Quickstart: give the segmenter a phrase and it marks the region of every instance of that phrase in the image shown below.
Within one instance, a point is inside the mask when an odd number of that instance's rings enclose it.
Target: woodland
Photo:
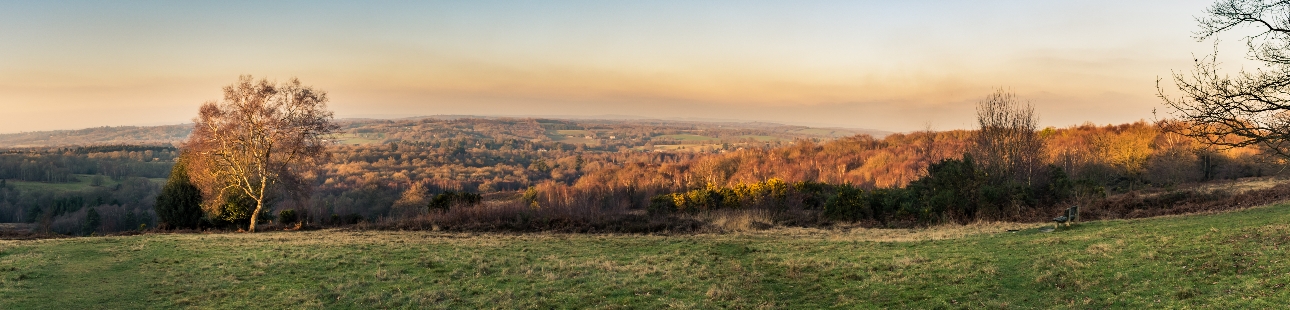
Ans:
[[[1255,147],[1216,149],[1180,133],[1167,122],[1142,122],[1114,125],[1087,124],[1034,130],[1038,145],[1026,155],[1037,160],[1023,178],[991,179],[974,144],[980,130],[923,131],[876,136],[845,131],[767,124],[482,118],[423,118],[419,119],[343,121],[333,139],[330,158],[305,175],[313,190],[309,198],[274,197],[261,222],[281,228],[350,225],[404,229],[559,231],[622,231],[639,232],[721,230],[700,214],[719,212],[759,212],[758,225],[902,227],[978,221],[1043,221],[1058,209],[1074,204],[1101,206],[1102,217],[1115,218],[1170,213],[1170,202],[1197,202],[1232,199],[1232,193],[1199,193],[1193,188],[1206,182],[1281,175],[1284,165]],[[0,157],[0,221],[35,224],[40,230],[64,234],[112,233],[154,228],[177,228],[157,216],[157,199],[181,151],[172,144],[7,148]],[[250,219],[200,216],[186,228],[232,229]],[[1143,199],[1173,199],[1149,204]],[[143,136],[145,142],[166,136]],[[709,138],[680,140],[676,136]]]

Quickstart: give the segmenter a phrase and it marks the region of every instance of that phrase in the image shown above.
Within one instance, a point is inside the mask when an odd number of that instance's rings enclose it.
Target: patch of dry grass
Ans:
[[[1219,191],[1224,191],[1235,194],[1245,193],[1251,191],[1269,189],[1282,184],[1290,183],[1290,180],[1279,177],[1252,177],[1248,178],[1243,178],[1235,180],[1224,180],[1207,182],[1195,188],[1202,193],[1209,193]]]
[[[737,209],[724,209],[720,210],[708,211],[692,214],[682,214],[678,216],[681,218],[710,224],[720,232],[743,232],[764,230],[772,228],[775,221],[772,212],[762,209],[739,210]]]
[[[994,234],[1025,230],[1053,225],[1041,223],[982,222],[976,222],[965,225],[953,224],[945,224],[929,227],[898,229],[868,228],[857,226],[842,226],[830,228],[776,227],[770,229],[737,231],[740,235],[757,236],[790,236],[798,238],[818,238],[833,241],[899,242],[906,242],[940,240],[956,239],[985,234]]]

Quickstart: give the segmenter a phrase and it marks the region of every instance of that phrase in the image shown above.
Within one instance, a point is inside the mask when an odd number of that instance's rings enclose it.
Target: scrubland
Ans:
[[[526,233],[522,234],[341,230],[289,231],[253,234],[162,234],[13,241],[0,241],[0,309],[162,308],[798,308],[1275,308],[1290,302],[1290,254],[1290,205],[1281,204],[1225,213],[1086,222],[1052,232],[1039,231],[1043,224],[982,223],[913,229],[821,229],[776,227],[735,233],[668,235]]]

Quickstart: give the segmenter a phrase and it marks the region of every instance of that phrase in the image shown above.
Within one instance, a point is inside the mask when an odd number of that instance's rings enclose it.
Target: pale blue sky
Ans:
[[[1192,55],[1210,52],[1212,44],[1191,39],[1197,17],[1210,1],[679,1],[623,2],[619,1],[289,2],[0,1],[0,133],[112,125],[171,124],[189,121],[202,101],[220,98],[220,88],[244,73],[278,80],[294,77],[329,92],[339,117],[447,114],[512,115],[624,115],[756,120],[894,130],[971,128],[973,103],[998,87],[1008,87],[1035,104],[1045,125],[1063,126],[1085,122],[1118,123],[1152,117],[1156,78],[1189,68]],[[1227,37],[1222,51],[1229,64],[1242,65],[1239,37]]]

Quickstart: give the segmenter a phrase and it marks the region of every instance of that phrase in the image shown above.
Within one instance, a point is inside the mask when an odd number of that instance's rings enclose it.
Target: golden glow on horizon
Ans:
[[[1106,21],[1094,19],[1083,25],[1084,16],[1102,17],[1093,5],[1075,4],[1080,10],[1031,5],[1008,21],[959,15],[992,11],[990,4],[974,9],[952,8],[922,12],[939,28],[888,16],[877,21],[853,21],[842,11],[870,9],[868,4],[820,5],[797,12],[772,5],[731,16],[727,6],[693,7],[681,13],[669,8],[639,14],[623,8],[611,8],[603,15],[574,16],[575,23],[564,20],[570,12],[497,12],[490,8],[471,8],[485,13],[408,20],[389,10],[372,14],[389,25],[364,20],[284,25],[297,36],[246,36],[213,21],[186,29],[117,41],[96,37],[84,40],[64,38],[17,32],[22,46],[0,44],[0,52],[11,51],[18,57],[0,61],[0,109],[6,110],[0,133],[113,125],[173,124],[189,121],[199,103],[220,97],[220,88],[244,73],[279,80],[293,77],[330,92],[333,107],[341,117],[453,114],[500,115],[633,115],[641,117],[735,119],[896,130],[918,130],[930,123],[938,129],[971,128],[972,103],[997,87],[1009,88],[1035,104],[1045,125],[1125,122],[1152,117],[1156,78],[1189,68],[1191,54],[1208,52],[1209,44],[1191,42],[1192,17],[1208,2],[1197,1],[1146,24],[1128,24],[1083,32],[1076,26],[1101,25]],[[167,32],[131,24],[118,31]],[[1157,12],[1158,3],[1131,7],[1140,11]],[[347,16],[343,9],[331,8],[322,13]],[[1240,57],[1238,44],[1225,55]],[[599,29],[581,23],[602,23]]]

